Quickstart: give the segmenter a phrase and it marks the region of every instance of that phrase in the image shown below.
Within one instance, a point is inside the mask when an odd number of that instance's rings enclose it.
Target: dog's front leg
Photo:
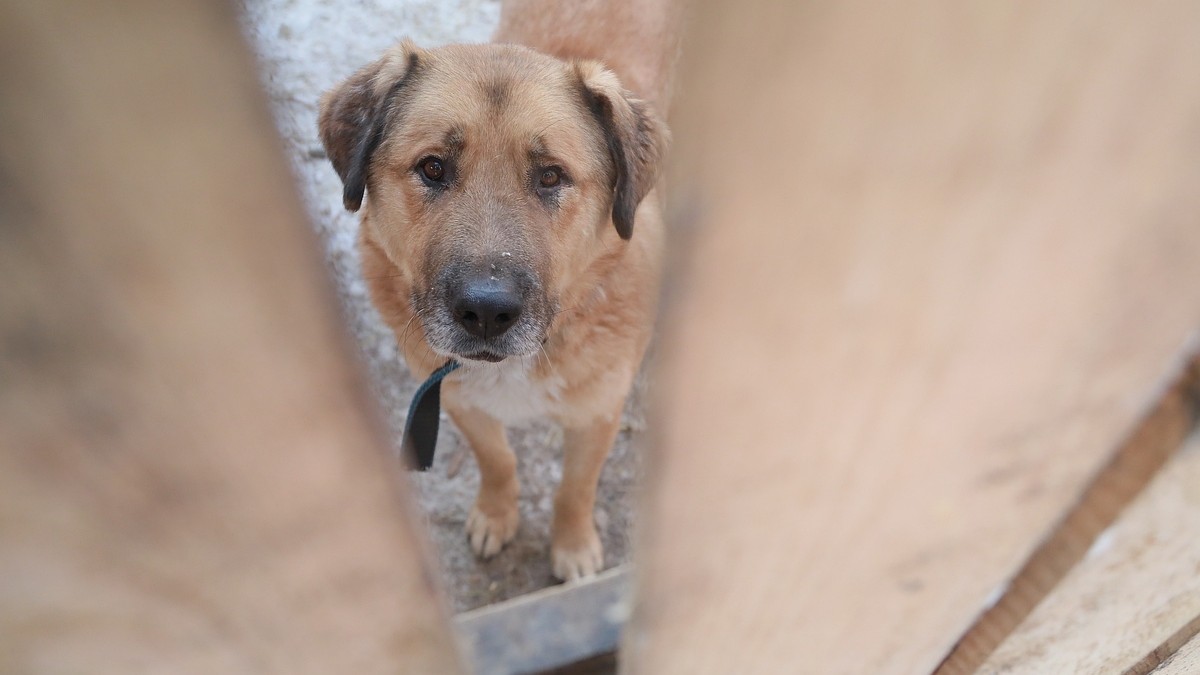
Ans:
[[[598,479],[606,457],[612,446],[619,428],[620,414],[619,409],[610,416],[601,418],[583,426],[564,428],[564,457],[563,476],[555,501],[551,554],[553,573],[557,578],[568,581],[596,574],[604,566],[602,545],[594,525],[594,510]]]
[[[467,519],[466,528],[471,547],[476,555],[486,558],[496,555],[515,535],[519,521],[518,499],[519,489],[516,472],[516,457],[508,443],[503,425],[496,419],[478,409],[459,406],[452,391],[448,391],[445,400],[447,410],[468,441],[480,469],[480,486],[476,501]]]

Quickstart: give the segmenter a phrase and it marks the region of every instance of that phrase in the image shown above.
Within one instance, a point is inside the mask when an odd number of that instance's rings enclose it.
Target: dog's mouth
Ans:
[[[504,360],[508,356],[498,354],[488,351],[482,351],[474,353],[462,355],[461,358],[470,360],[481,361],[496,363]]]

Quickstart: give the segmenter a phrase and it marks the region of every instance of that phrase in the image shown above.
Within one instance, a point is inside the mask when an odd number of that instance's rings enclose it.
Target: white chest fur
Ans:
[[[561,404],[560,399],[565,382],[560,376],[552,375],[541,377],[534,374],[535,357],[511,358],[497,364],[477,363],[467,363],[453,376],[460,382],[459,397],[463,404],[486,412],[506,424],[514,424],[553,414]]]

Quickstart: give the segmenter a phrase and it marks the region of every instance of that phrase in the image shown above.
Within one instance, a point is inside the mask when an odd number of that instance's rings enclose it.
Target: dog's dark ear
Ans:
[[[343,204],[348,211],[357,211],[361,206],[367,184],[367,172],[373,154],[383,137],[388,117],[398,93],[412,80],[419,63],[418,49],[406,41],[390,50],[378,60],[362,68],[321,98],[318,125],[321,139],[330,160],[343,183]]]
[[[627,240],[632,237],[636,208],[657,182],[661,163],[669,138],[668,130],[646,103],[635,98],[623,88],[615,75],[597,62],[585,61],[576,64],[586,104],[602,129],[614,170],[613,185],[612,220],[620,237]]]

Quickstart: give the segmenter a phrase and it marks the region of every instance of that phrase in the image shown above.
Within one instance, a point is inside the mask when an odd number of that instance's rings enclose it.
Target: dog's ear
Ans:
[[[623,88],[615,75],[598,62],[584,61],[576,64],[586,104],[602,129],[614,169],[613,186],[612,220],[619,235],[627,240],[632,237],[636,208],[657,182],[661,163],[669,138],[668,130],[646,103],[635,98]]]
[[[419,49],[406,41],[390,50],[378,60],[360,69],[345,81],[322,97],[318,120],[319,133],[328,157],[343,183],[343,204],[348,211],[357,211],[361,206],[367,184],[367,172],[373,154],[384,136],[387,120],[398,96],[415,75],[420,63]]]

